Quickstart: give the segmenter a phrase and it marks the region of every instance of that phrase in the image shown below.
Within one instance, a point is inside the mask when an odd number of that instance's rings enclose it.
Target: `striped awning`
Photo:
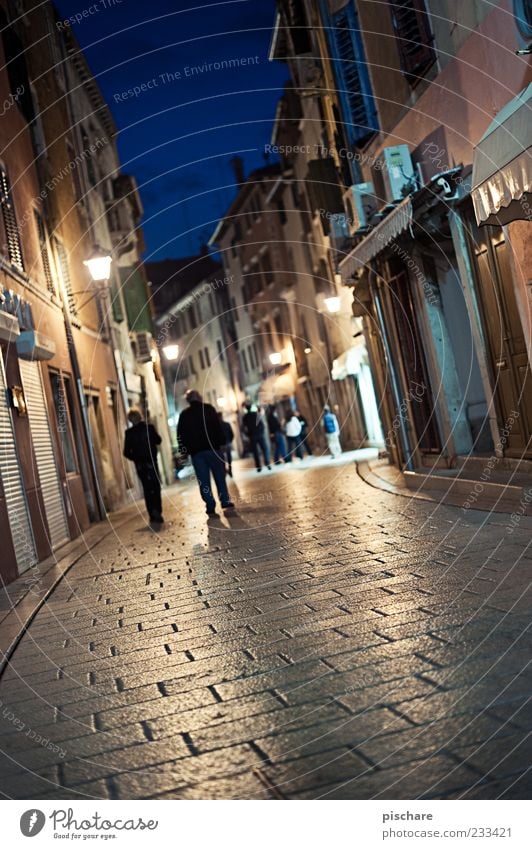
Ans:
[[[411,198],[407,197],[391,212],[339,263],[339,270],[345,283],[349,282],[356,271],[364,267],[388,245],[412,224],[412,205]]]
[[[503,225],[517,219],[529,219],[532,199],[532,83],[518,95],[508,102],[491,123],[475,149],[473,164],[472,196],[477,222],[481,224]]]

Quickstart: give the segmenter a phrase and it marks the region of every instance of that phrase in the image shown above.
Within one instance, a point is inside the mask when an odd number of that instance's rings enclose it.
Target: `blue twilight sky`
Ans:
[[[119,150],[124,171],[136,175],[145,209],[144,230],[147,246],[145,258],[151,260],[194,253],[212,234],[215,224],[234,196],[233,173],[228,161],[236,152],[243,151],[246,173],[264,164],[264,147],[270,140],[276,105],[289,71],[280,63],[267,61],[275,13],[275,0],[231,0],[222,3],[199,0],[157,0],[153,4],[138,0],[58,0],[58,9],[65,19],[92,8],[92,12],[72,27],[119,127]],[[238,60],[220,71],[207,66],[226,60]],[[145,87],[138,95],[130,90]],[[242,58],[253,60],[243,65]]]

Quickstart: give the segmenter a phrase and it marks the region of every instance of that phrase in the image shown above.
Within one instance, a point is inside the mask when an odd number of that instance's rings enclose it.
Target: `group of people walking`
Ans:
[[[180,454],[190,456],[208,516],[216,516],[216,503],[211,484],[211,475],[214,481],[223,511],[234,509],[227,486],[227,476],[232,476],[232,446],[234,435],[231,425],[209,404],[204,403],[200,393],[190,389],[185,395],[188,406],[180,415],[177,429],[178,445]],[[294,455],[303,460],[305,450],[310,457],[313,453],[308,440],[308,423],[297,410],[288,409],[282,422],[275,407],[270,405],[264,414],[256,404],[247,403],[242,421],[242,430],[249,442],[257,471],[261,472],[264,465],[271,470],[272,445],[274,464],[291,463]],[[139,410],[133,408],[128,415],[131,426],[125,433],[124,456],[133,461],[143,488],[146,506],[152,524],[163,523],[160,480],[157,464],[157,452],[161,439],[155,428],[144,420]],[[322,425],[332,458],[338,456],[342,451],[339,439],[340,429],[336,415],[326,406],[322,418]]]
[[[299,411],[290,409],[287,413],[283,424],[279,417],[276,409],[273,405],[269,406],[264,415],[258,405],[247,403],[242,421],[243,432],[247,439],[254,458],[256,468],[259,473],[262,469],[262,462],[271,470],[271,457],[273,452],[273,462],[277,465],[292,462],[294,454],[302,460],[304,456],[304,450],[311,457],[313,452],[308,440],[308,423],[304,417]]]

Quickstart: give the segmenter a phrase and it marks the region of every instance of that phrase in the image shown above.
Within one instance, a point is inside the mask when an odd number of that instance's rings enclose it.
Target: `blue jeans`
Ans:
[[[214,511],[216,505],[211,486],[211,472],[214,479],[222,507],[227,506],[230,502],[230,498],[226,483],[225,466],[223,455],[220,452],[212,450],[205,450],[194,454],[191,458],[198,482],[200,490],[201,496],[205,503],[209,512]]]
[[[266,466],[270,465],[270,450],[264,434],[256,435],[251,438],[251,443],[255,464],[257,469],[261,469],[261,460],[259,450],[260,448],[264,457],[264,462]]]
[[[281,459],[286,459],[287,454],[287,450],[284,436],[281,430],[273,433],[274,451],[274,461],[277,465]]]

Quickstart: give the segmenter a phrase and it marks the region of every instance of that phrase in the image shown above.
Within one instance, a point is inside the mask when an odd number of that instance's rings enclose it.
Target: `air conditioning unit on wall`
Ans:
[[[347,222],[350,236],[367,229],[369,220],[377,208],[377,201],[374,194],[374,187],[372,182],[364,182],[350,186],[344,193],[343,199],[347,217]]]
[[[416,181],[415,173],[408,145],[404,144],[395,146],[385,147],[382,152],[383,161],[383,174],[387,195],[388,201],[392,202],[400,200],[406,196],[412,189]]]

